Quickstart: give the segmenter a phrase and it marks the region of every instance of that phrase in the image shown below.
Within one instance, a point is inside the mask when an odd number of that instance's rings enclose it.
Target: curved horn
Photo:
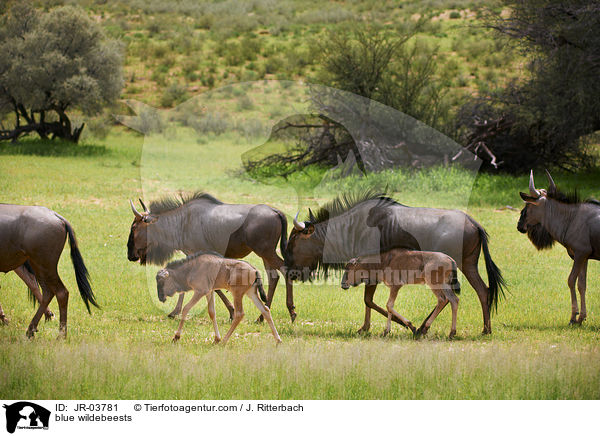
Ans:
[[[149,213],[149,211],[145,204],[144,203],[140,197],[139,200],[139,201],[144,210],[144,212]]]
[[[557,190],[556,186],[548,170],[546,168],[545,172],[548,179],[549,185],[548,192],[555,191]]]
[[[533,169],[532,171],[531,169],[530,176],[529,186],[530,194],[533,196],[538,197],[541,195],[539,191],[535,188],[534,183]]]
[[[141,213],[139,213],[136,209],[132,200],[130,198],[130,203],[132,211],[136,217],[137,218],[141,219],[142,217]]]
[[[305,228],[305,223],[301,222],[303,223],[298,222],[297,218],[298,220],[299,211],[298,211],[293,221],[295,229],[299,231],[303,231]]]

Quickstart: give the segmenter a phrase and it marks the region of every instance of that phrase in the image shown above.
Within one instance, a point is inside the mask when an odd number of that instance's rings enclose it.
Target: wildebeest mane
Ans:
[[[600,201],[593,198],[589,198],[583,201],[581,199],[579,193],[576,189],[566,192],[562,191],[556,188],[547,192],[548,197],[565,204],[578,204],[585,203],[600,206]]]
[[[374,189],[369,189],[361,193],[345,193],[337,197],[324,205],[317,210],[311,222],[313,224],[317,224],[325,222],[332,218],[339,216],[361,203],[372,200],[380,200],[380,203],[401,205],[385,193]]]
[[[174,210],[193,201],[203,199],[215,204],[223,204],[222,202],[211,195],[207,193],[199,191],[188,195],[181,195],[177,197],[167,197],[151,202],[149,207],[151,214],[160,214]]]

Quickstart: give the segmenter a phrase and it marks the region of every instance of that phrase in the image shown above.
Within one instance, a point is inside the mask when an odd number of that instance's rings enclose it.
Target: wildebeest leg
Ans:
[[[42,300],[42,295],[39,289],[37,281],[34,274],[30,273],[24,266],[20,266],[13,271],[18,275],[27,286],[40,305]],[[47,308],[45,314],[45,321],[51,320],[55,315]]]
[[[220,298],[226,307],[229,313],[229,321],[233,320],[234,314],[234,308],[228,299],[223,292],[223,291],[219,290],[215,290],[216,293]]]
[[[577,283],[577,285],[581,300],[581,308],[579,318],[577,321],[580,324],[585,320],[587,315],[585,298],[586,288],[587,264],[587,258],[583,264],[580,271]]]
[[[370,328],[370,319],[371,309],[373,309],[387,318],[388,316],[388,312],[373,302],[373,298],[375,291],[377,285],[365,285],[364,298],[364,302],[366,306],[365,313],[365,320],[362,327],[358,331],[358,333],[367,332]],[[393,315],[392,320],[402,325],[407,328],[410,328],[401,320],[397,316]]]
[[[182,309],[184,298],[184,293],[180,294],[176,305],[173,311],[167,315],[168,317],[173,318],[180,314]],[[229,313],[229,319],[232,320],[233,318],[233,307],[227,298],[221,290],[216,290],[217,295],[221,298]]]
[[[452,287],[445,287],[443,291],[446,299],[450,302],[452,311],[452,323],[450,332],[449,337],[451,339],[456,335],[457,313],[459,301],[459,298],[451,288]]]
[[[293,282],[287,278],[287,273],[285,268],[284,263],[280,258],[276,257],[276,259],[270,262],[273,265],[275,265],[276,269],[280,271],[284,278],[286,287],[286,306],[290,315],[291,321],[294,322],[297,316],[295,309],[293,291]]]
[[[441,312],[448,302],[448,301],[441,291],[432,289],[438,300],[438,302],[432,313],[427,317],[423,323],[416,332],[414,336],[419,337],[426,334],[436,317]]]
[[[214,344],[221,342],[221,336],[218,327],[214,302],[214,292],[210,292],[207,296],[208,304],[208,313],[213,325],[215,333]]]
[[[270,309],[274,296],[279,277],[277,269],[272,267],[267,261],[268,260],[263,259],[263,263],[267,274],[268,282],[267,300],[266,304]],[[261,314],[256,321],[262,323],[265,317]]]
[[[399,318],[414,334],[416,330],[410,321],[402,316],[401,314],[394,310],[394,304],[397,297],[398,292],[401,286],[394,285],[390,287],[390,294],[386,306],[388,314],[386,327],[383,335],[386,336],[391,330],[391,325],[392,317],[395,316]]]
[[[9,321],[7,317],[6,317],[4,312],[1,306],[0,307],[0,323],[3,325],[8,325]]]
[[[59,278],[55,293],[59,307],[59,335],[66,338],[67,334],[67,319],[68,299],[69,295],[68,291],[60,279]]]
[[[244,292],[238,289],[232,288],[231,293],[233,294],[234,314],[232,323],[221,344],[224,345],[226,344],[233,332],[237,327],[243,318],[244,314],[242,300]]]
[[[579,320],[575,319],[573,308],[573,301],[575,301],[575,312],[577,312],[577,306],[575,292],[576,281],[579,276],[585,263],[587,265],[587,257],[576,255],[573,264],[570,274],[568,278],[568,285],[571,293],[572,301],[572,314],[570,323],[572,324],[579,323]],[[584,284],[585,286],[585,279]],[[582,310],[583,313],[583,307]]]
[[[255,287],[248,293],[248,295],[264,317],[267,321],[270,327],[277,344],[282,342],[280,337],[277,331],[272,318],[269,307],[266,306],[260,299],[258,295],[257,291]]]
[[[364,333],[368,332],[370,328],[371,310],[371,306],[373,300],[373,296],[376,289],[376,285],[365,285],[364,295],[365,313],[364,321],[362,327],[358,331],[358,333]]]
[[[467,265],[463,265],[462,272],[477,293],[482,308],[484,328],[482,334],[491,334],[491,328],[490,309],[488,303],[488,295],[489,291],[487,286],[479,274],[476,263]]]
[[[54,293],[51,288],[46,285],[43,281],[41,281],[42,291],[42,301],[39,306],[38,309],[28,327],[26,334],[27,338],[33,338],[40,320],[42,316],[47,308],[50,302],[54,296]]]
[[[570,325],[576,324],[577,320],[577,316],[579,313],[578,303],[576,294],[575,287],[570,287],[571,302],[572,308],[571,316],[569,324],[572,324]]]
[[[181,313],[181,312],[183,305],[184,298],[184,294],[183,293],[179,295],[176,305],[172,312],[168,314],[169,319],[170,318],[174,318]]]
[[[172,340],[173,342],[177,342],[180,338],[183,326],[185,322],[188,313],[195,304],[201,299],[203,295],[199,291],[195,290],[193,295],[189,302],[185,306],[183,309],[181,319],[177,330]]]

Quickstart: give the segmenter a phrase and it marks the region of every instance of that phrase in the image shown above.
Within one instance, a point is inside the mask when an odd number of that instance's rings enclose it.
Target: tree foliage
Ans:
[[[459,115],[459,124],[465,127],[465,143],[486,162],[506,171],[520,172],[534,167],[553,166],[569,170],[593,163],[593,157],[586,153],[586,136],[600,129],[600,18],[600,2],[585,0],[563,1],[533,0],[506,1],[512,13],[506,18],[497,15],[490,18],[489,25],[510,39],[529,59],[527,77],[493,93],[473,99],[462,108]]]
[[[281,144],[281,148],[266,147],[272,154],[257,153],[249,157],[245,163],[246,170],[259,174],[262,168],[272,175],[287,176],[310,165],[333,166],[352,155],[361,170],[375,171],[404,162],[417,166],[423,165],[423,159],[413,154],[433,153],[437,151],[426,150],[421,139],[423,129],[411,116],[434,128],[446,130],[450,123],[449,108],[443,104],[443,90],[441,80],[437,78],[436,50],[415,37],[421,26],[420,22],[394,33],[375,27],[339,28],[329,34],[313,47],[313,55],[321,67],[317,80],[333,89],[329,91],[317,86],[311,97],[312,114],[300,114],[295,118],[282,121],[272,132],[271,142]],[[331,115],[346,107],[345,122],[362,125],[352,136],[342,120],[334,121]],[[410,116],[394,117],[399,112]],[[405,130],[397,122],[405,122]],[[382,107],[379,102],[394,109]],[[366,154],[370,161],[363,161]]]
[[[122,50],[117,42],[106,38],[100,26],[85,14],[81,9],[70,6],[55,8],[46,13],[37,11],[28,2],[14,4],[0,19],[0,51],[4,54],[0,59],[0,111],[5,114],[14,113],[14,128],[0,131],[0,139],[16,140],[19,136],[35,131],[42,137],[59,137],[77,142],[83,126],[72,127],[67,111],[77,109],[88,115],[99,113],[104,106],[115,101],[120,94],[123,85],[122,72]]]

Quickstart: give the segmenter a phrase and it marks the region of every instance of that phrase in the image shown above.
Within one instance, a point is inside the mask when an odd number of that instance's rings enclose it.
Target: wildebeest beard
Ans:
[[[540,224],[535,224],[537,225],[527,227],[527,235],[530,240],[533,244],[538,250],[549,249],[555,244],[555,240],[545,228]]]

